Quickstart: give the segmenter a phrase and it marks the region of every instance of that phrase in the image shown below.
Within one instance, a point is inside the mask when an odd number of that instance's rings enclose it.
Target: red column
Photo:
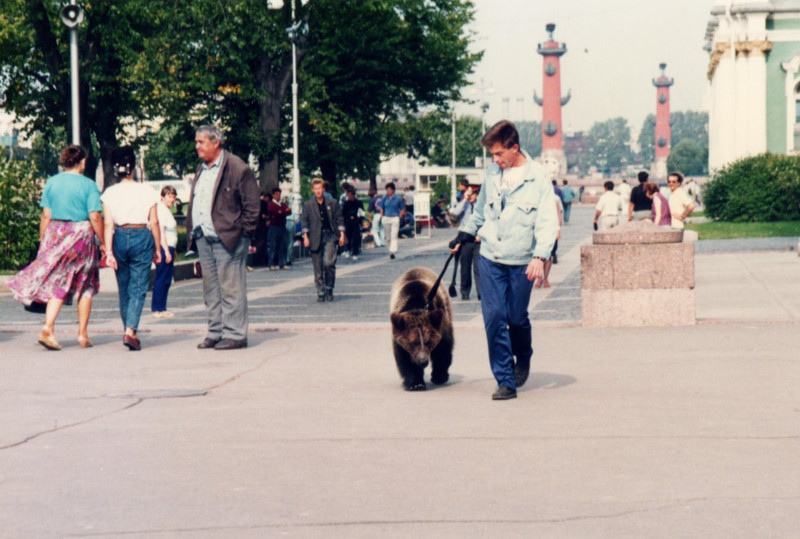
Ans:
[[[562,99],[561,95],[560,68],[560,56],[566,53],[567,49],[565,44],[554,41],[552,34],[556,26],[551,23],[545,26],[550,35],[548,41],[539,44],[537,52],[543,56],[543,96],[540,100],[534,93],[534,99],[542,108],[542,148],[543,152],[548,150],[563,151],[563,139],[562,108],[569,100],[569,95]]]
[[[671,139],[670,111],[670,88],[673,84],[673,79],[667,77],[664,72],[666,67],[665,63],[659,64],[662,72],[658,78],[653,80],[653,84],[656,88],[656,113],[655,136],[655,161],[663,160],[666,161],[670,153]]]

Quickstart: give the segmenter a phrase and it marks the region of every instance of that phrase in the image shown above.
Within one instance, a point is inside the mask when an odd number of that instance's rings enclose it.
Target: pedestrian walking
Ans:
[[[46,182],[40,203],[42,210],[39,229],[39,249],[35,260],[6,282],[15,299],[30,309],[32,305],[45,305],[45,322],[38,336],[38,342],[48,350],[60,350],[62,345],[56,340],[54,324],[64,303],[71,304],[74,296],[78,297],[78,345],[85,348],[93,345],[88,336],[88,327],[93,297],[99,290],[98,258],[106,251],[101,212],[100,192],[95,182],[83,175],[86,164],[86,152],[81,146],[70,145],[61,152],[59,162],[65,171],[52,177]]]
[[[161,245],[160,230],[157,214],[158,194],[148,186],[134,180],[135,156],[132,146],[124,146],[113,150],[111,155],[115,177],[120,182],[105,190],[101,198],[103,205],[105,229],[105,243],[113,248],[105,255],[108,266],[115,270],[118,289],[120,315],[124,326],[123,344],[132,351],[140,351],[141,345],[138,335],[138,328],[149,284],[151,263],[158,265],[161,261],[161,250],[156,247]]]
[[[344,222],[340,207],[336,200],[324,196],[325,190],[323,180],[316,177],[312,182],[313,197],[304,203],[303,210],[301,216],[303,240],[304,247],[308,248],[311,254],[318,302],[334,301],[333,291],[335,284],[336,268],[335,266],[338,254],[338,247],[343,247],[346,240]]]

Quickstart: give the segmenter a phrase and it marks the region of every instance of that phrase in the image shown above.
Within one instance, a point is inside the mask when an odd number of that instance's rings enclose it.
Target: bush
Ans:
[[[0,156],[0,270],[18,270],[35,258],[38,249],[40,214],[39,203],[44,182],[36,179],[36,172],[29,161],[11,160]]]
[[[730,164],[714,174],[704,191],[704,202],[706,215],[713,219],[735,222],[764,222],[800,220],[800,211],[797,206],[800,201],[800,157],[768,154],[745,158]]]

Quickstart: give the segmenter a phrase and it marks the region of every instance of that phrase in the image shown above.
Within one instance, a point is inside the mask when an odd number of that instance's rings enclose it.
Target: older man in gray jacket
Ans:
[[[208,314],[208,328],[206,337],[197,347],[201,349],[229,350],[247,347],[248,319],[246,289],[246,264],[251,238],[256,228],[260,205],[258,184],[252,169],[240,158],[222,149],[223,137],[219,128],[211,125],[200,127],[196,133],[196,150],[202,162],[198,168],[193,183],[186,224],[190,245],[194,245],[202,265],[204,299]]]

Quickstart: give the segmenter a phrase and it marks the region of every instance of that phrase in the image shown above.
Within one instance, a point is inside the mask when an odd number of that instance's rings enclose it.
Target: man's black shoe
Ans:
[[[247,348],[247,339],[238,340],[226,338],[223,339],[214,346],[214,350],[231,350],[243,348]]]
[[[395,255],[394,253],[390,253],[390,259],[395,259]]]
[[[214,348],[220,341],[220,339],[205,338],[201,343],[197,345],[198,350],[199,349],[205,349]]]
[[[326,301],[330,302],[334,301],[334,297],[332,291],[328,291],[326,294],[325,299]]]
[[[319,295],[317,298],[317,302],[325,302],[325,295]]]
[[[492,400],[507,400],[512,399],[517,397],[516,390],[510,388],[506,386],[499,386],[498,388],[492,396]]]
[[[469,300],[470,298],[469,294],[462,294],[462,300]]]
[[[523,386],[526,382],[529,376],[530,366],[523,368],[518,365],[516,365],[514,369],[514,373],[516,385],[518,388]]]

